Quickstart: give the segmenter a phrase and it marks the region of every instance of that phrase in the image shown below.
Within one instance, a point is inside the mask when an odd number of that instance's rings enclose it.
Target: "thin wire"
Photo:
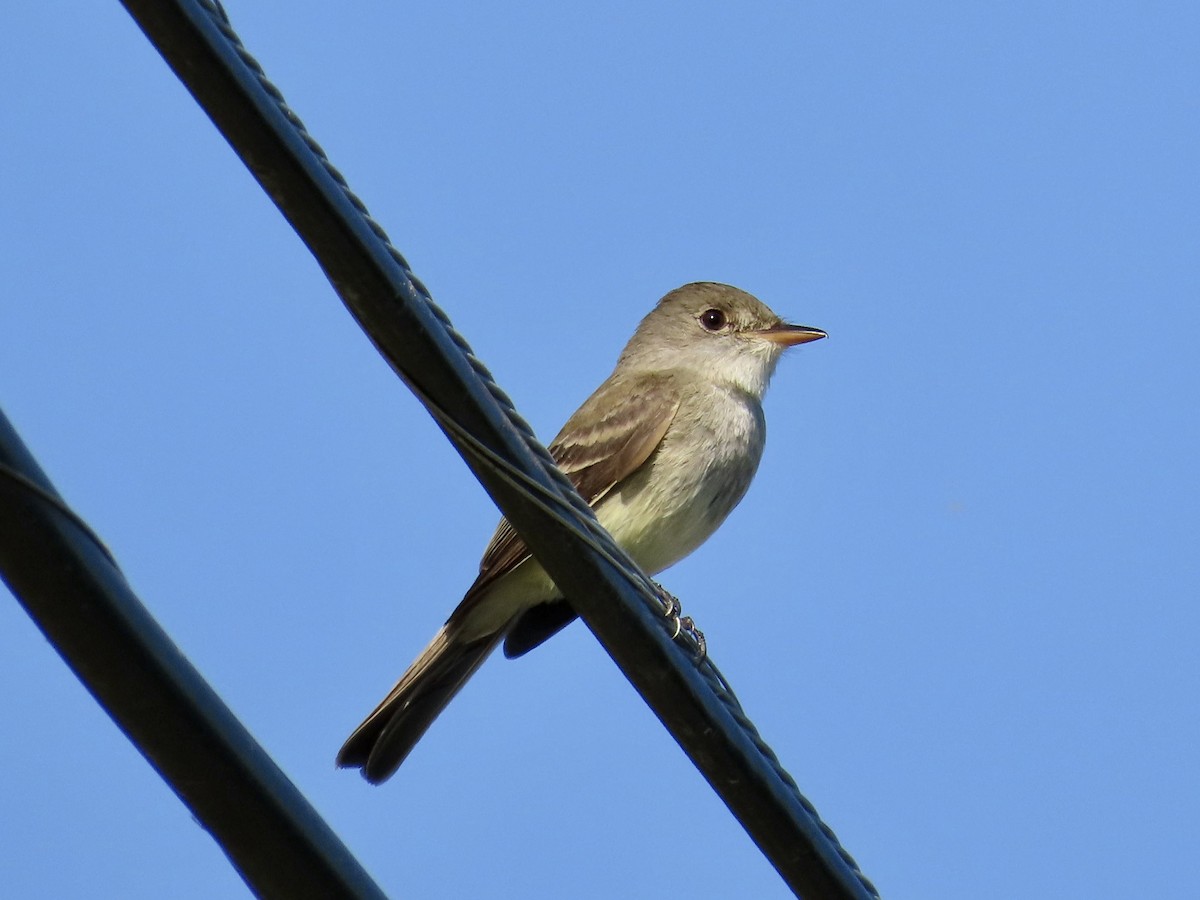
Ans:
[[[113,567],[119,571],[120,569],[112,552],[89,525],[55,493],[48,491],[21,473],[4,464],[0,464],[0,475],[6,478],[13,484],[52,507],[73,524],[95,545]]]
[[[647,581],[638,577],[640,573],[626,566],[599,538],[604,533],[593,515],[583,520],[588,530],[580,530],[577,518],[565,515],[557,510],[566,507],[571,508],[565,497],[550,490],[491,449],[463,426],[433,398],[414,384],[409,387],[427,407],[437,421],[461,441],[476,455],[477,461],[482,462],[515,487],[522,488],[541,498],[530,496],[526,497],[562,526],[579,537],[623,575],[635,586],[645,585]]]

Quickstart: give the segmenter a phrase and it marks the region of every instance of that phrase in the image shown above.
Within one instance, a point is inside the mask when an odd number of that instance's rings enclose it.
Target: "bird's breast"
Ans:
[[[690,554],[716,530],[744,495],[759,465],[765,440],[765,422],[758,400],[739,391],[708,388],[687,394],[661,446],[639,470],[627,478],[596,506],[600,521],[645,571],[655,574]]]

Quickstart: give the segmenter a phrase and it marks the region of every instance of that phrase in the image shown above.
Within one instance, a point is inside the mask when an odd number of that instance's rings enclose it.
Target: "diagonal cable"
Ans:
[[[105,546],[86,523],[63,501],[4,415],[0,412],[0,576],[61,656],[123,731],[219,844],[243,879],[259,896],[277,898],[383,898],[382,892],[306,800],[169,639],[140,602]]]

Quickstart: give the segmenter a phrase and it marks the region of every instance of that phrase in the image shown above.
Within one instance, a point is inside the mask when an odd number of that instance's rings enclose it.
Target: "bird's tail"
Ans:
[[[392,775],[435,719],[496,646],[502,636],[502,632],[467,642],[457,637],[444,625],[426,649],[416,659],[385,698],[351,735],[338,753],[337,764],[342,767],[359,767],[367,781],[378,784]]]

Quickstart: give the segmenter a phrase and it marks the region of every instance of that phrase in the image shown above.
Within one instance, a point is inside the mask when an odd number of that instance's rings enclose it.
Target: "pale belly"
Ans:
[[[707,540],[744,496],[760,462],[765,438],[765,426],[759,406],[732,400],[723,391],[714,395],[714,406],[719,405],[720,415],[710,406],[700,421],[692,423],[687,434],[678,434],[674,427],[650,461],[598,504],[596,510],[599,521],[647,573],[656,574],[685,557]]]

